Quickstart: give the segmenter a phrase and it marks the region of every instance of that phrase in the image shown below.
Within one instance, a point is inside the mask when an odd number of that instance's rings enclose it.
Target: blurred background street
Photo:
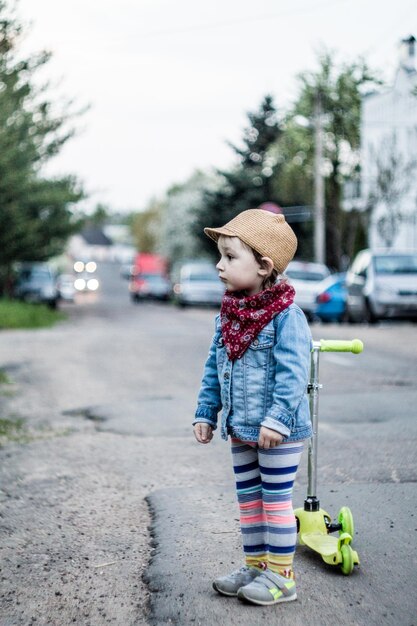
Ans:
[[[417,4],[408,0],[270,0],[197,3],[191,0],[111,1],[0,0],[0,626],[205,625],[255,626],[277,621],[283,626],[416,626],[417,503]],[[204,362],[225,288],[216,270],[217,249],[203,228],[221,226],[249,208],[284,216],[298,239],[297,251],[285,272],[316,339],[362,339],[363,354],[323,353],[320,359],[319,444],[319,498],[334,520],[343,505],[351,507],[356,527],[352,541],[362,563],[347,577],[302,545],[296,554],[298,601],[275,613],[219,599],[210,586],[212,578],[241,565],[241,554],[229,448],[217,435],[209,446],[197,445],[191,428]],[[295,505],[302,506],[306,494],[307,458],[305,454],[295,489]]]
[[[215,312],[214,308],[180,308],[165,302],[132,302],[118,264],[101,264],[96,271],[102,288],[95,293],[77,294],[76,303],[64,305],[69,319],[51,329],[2,331],[2,359],[11,384],[1,386],[2,416],[21,419],[21,430],[1,448],[2,564],[2,624],[45,624],[76,624],[214,623],[222,617],[225,624],[260,624],[267,614],[227,603],[211,592],[210,575],[229,567],[225,554],[239,564],[238,535],[226,513],[234,504],[228,445],[216,438],[210,446],[199,446],[193,439],[191,424],[200,377],[212,332]],[[300,600],[283,615],[282,624],[334,624],[336,606],[339,624],[415,624],[415,598],[402,592],[416,568],[415,537],[417,522],[413,509],[417,476],[416,363],[417,325],[407,322],[382,322],[376,325],[341,325],[312,323],[313,338],[361,338],[366,346],[363,354],[322,354],[321,365],[319,486],[326,498],[322,507],[333,506],[332,516],[346,503],[352,508],[357,530],[354,543],[363,563],[348,579],[316,557],[299,550]],[[306,485],[306,454],[297,482],[297,506],[302,506]],[[209,505],[220,497],[223,503],[220,511]],[[144,498],[149,496],[154,517],[150,517]],[[189,558],[196,562],[190,578]],[[338,597],[337,605],[324,598]]]

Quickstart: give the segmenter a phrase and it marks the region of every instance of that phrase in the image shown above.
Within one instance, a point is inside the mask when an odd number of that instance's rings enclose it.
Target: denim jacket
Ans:
[[[303,312],[296,304],[292,304],[269,322],[261,331],[239,360],[232,361],[228,358],[222,337],[219,314],[216,318],[215,332],[206,362],[193,425],[202,421],[216,429],[218,412],[222,409],[221,424],[221,437],[226,440],[229,434],[244,441],[257,441],[261,425],[281,433],[287,442],[310,438],[312,432],[307,391],[312,343],[310,331]]]

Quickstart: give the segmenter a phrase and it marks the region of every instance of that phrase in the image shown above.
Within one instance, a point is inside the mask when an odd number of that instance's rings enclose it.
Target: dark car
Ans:
[[[56,308],[59,297],[59,292],[57,286],[56,275],[50,266],[46,263],[32,262],[34,263],[23,263],[17,270],[17,275],[13,291],[13,296],[26,302],[47,304],[50,308]]]

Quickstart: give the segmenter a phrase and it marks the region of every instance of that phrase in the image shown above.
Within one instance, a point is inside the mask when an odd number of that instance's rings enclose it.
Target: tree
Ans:
[[[407,219],[407,212],[404,208],[404,201],[414,181],[417,167],[417,160],[413,158],[407,160],[398,150],[396,135],[394,134],[390,137],[386,137],[379,147],[377,154],[374,150],[373,159],[375,166],[375,176],[374,181],[370,188],[367,200],[367,213],[370,222],[375,219],[378,233],[387,248],[392,247],[398,234],[401,223]]]
[[[199,238],[202,246],[209,254],[213,254],[213,247],[203,233],[204,226],[216,226],[228,221],[241,211],[259,206],[262,202],[278,200],[274,197],[271,181],[274,163],[270,150],[279,136],[281,132],[276,109],[271,96],[267,94],[256,112],[247,114],[249,125],[244,131],[241,148],[229,143],[238,158],[238,164],[229,170],[217,170],[217,174],[222,181],[216,190],[207,190],[204,196],[202,205],[194,224],[195,235]]]
[[[294,157],[299,156],[298,165],[303,167],[311,189],[313,185],[314,118],[318,100],[320,101],[321,115],[324,137],[324,152],[323,167],[326,184],[326,260],[329,266],[339,270],[344,247],[345,236],[343,232],[342,199],[343,183],[359,168],[360,123],[361,89],[366,84],[380,82],[363,61],[347,64],[337,67],[330,53],[326,52],[319,55],[319,71],[302,73],[299,77],[300,91],[295,104],[287,119],[287,126],[283,134],[283,141],[288,143],[287,133],[290,132],[293,140]],[[310,122],[297,134],[293,128],[300,116]],[[299,140],[303,147],[296,147]],[[290,170],[293,175],[295,171],[294,166]],[[285,175],[281,171],[281,178]],[[310,192],[309,199],[313,196]]]
[[[161,224],[163,205],[163,201],[153,198],[145,210],[134,215],[131,226],[132,234],[136,248],[141,252],[156,252],[160,241]]]
[[[109,208],[105,205],[101,203],[97,203],[95,207],[94,212],[88,217],[87,221],[92,224],[98,227],[102,227],[109,222],[110,216]]]
[[[313,172],[312,161],[314,153],[314,142],[309,128],[298,123],[293,118],[293,112],[282,122],[282,132],[278,140],[271,150],[275,162],[273,176],[271,180],[273,196],[280,198],[281,203],[285,206],[310,205],[313,203]]]
[[[202,256],[200,239],[196,235],[195,222],[203,206],[204,197],[206,193],[215,191],[219,185],[219,181],[216,176],[200,171],[195,171],[188,180],[181,184],[175,185],[168,190],[163,206],[161,226],[161,240],[158,248],[163,255],[169,258],[171,266],[176,266],[188,259],[196,259]]]
[[[63,146],[74,135],[74,130],[68,127],[68,122],[76,115],[55,113],[55,106],[47,97],[48,86],[36,87],[33,79],[36,72],[47,63],[50,57],[46,52],[23,60],[18,58],[18,44],[23,30],[5,0],[0,0],[0,293],[15,261],[36,260],[45,260],[61,251],[69,234],[76,230],[77,224],[71,209],[84,195],[81,186],[74,177],[48,178],[42,175],[42,169],[47,161],[57,155]]]
[[[297,257],[303,259],[310,260],[314,257],[313,234],[313,224],[310,218],[314,198],[313,187],[313,168],[312,161],[314,157],[314,142],[309,128],[294,121],[292,112],[281,123],[282,132],[278,140],[270,151],[275,163],[271,179],[272,191],[272,196],[279,199],[279,204],[284,207],[297,207],[298,216],[296,222],[292,221],[291,225],[296,233],[298,240]]]

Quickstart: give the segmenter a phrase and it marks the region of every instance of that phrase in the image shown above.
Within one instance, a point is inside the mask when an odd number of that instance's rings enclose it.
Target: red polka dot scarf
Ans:
[[[295,294],[294,288],[284,281],[283,281],[270,288],[251,296],[245,296],[240,293],[226,291],[222,302],[220,314],[222,334],[228,356],[230,360],[240,359],[248,347],[266,325],[270,322],[272,318],[292,304]]]

